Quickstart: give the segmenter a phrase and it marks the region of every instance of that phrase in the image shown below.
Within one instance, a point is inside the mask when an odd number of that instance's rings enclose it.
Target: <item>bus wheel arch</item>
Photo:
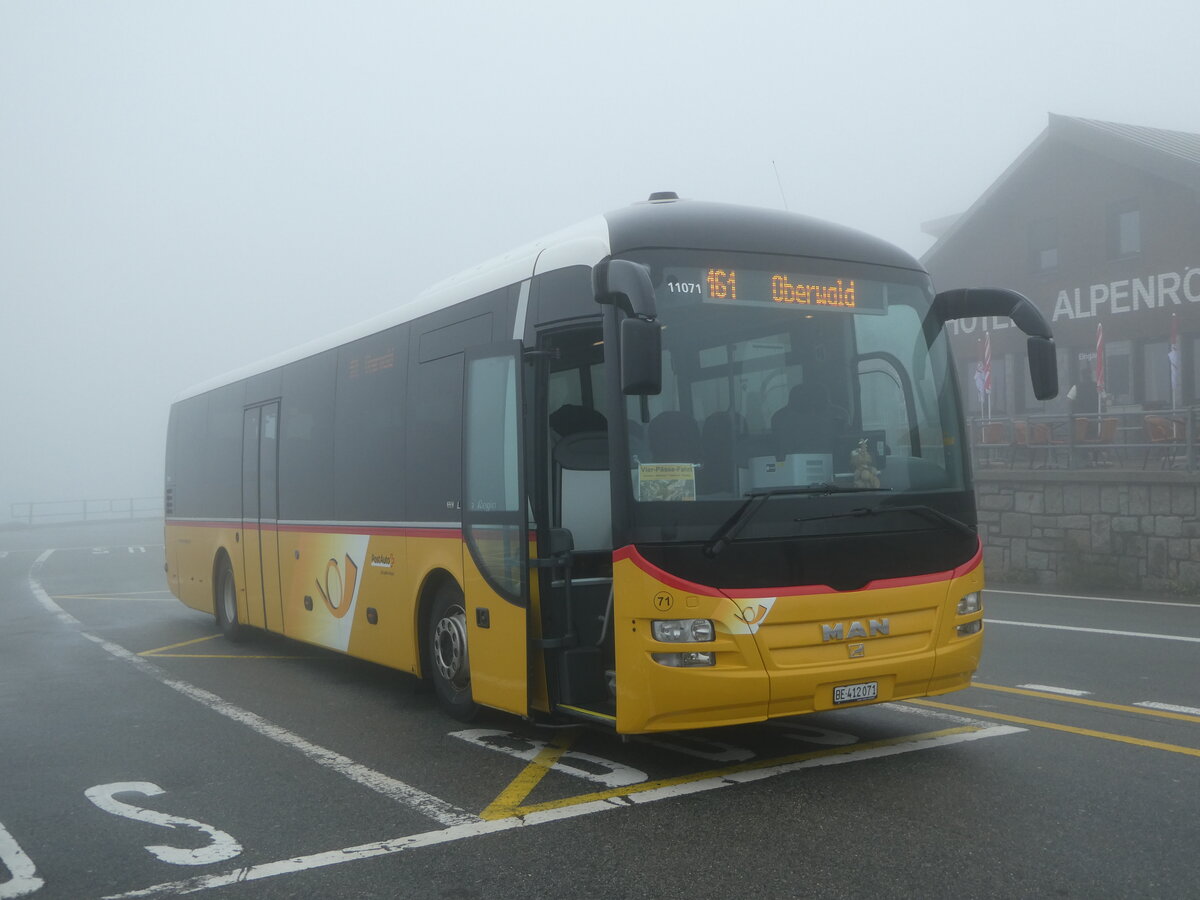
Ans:
[[[470,678],[469,653],[467,645],[465,596],[457,581],[448,572],[438,571],[428,577],[422,590],[420,609],[420,658],[423,677],[432,684],[439,703],[455,718],[465,722],[474,717],[478,709],[472,698]]]
[[[234,643],[246,640],[249,635],[248,627],[239,622],[239,608],[237,596],[237,584],[232,562],[227,552],[222,548],[216,555],[213,568],[213,607],[217,625],[226,638]]]

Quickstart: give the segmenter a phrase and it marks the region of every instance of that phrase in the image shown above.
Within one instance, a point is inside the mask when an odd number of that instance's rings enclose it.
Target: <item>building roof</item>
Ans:
[[[1047,127],[971,206],[938,235],[935,244],[926,251],[921,261],[927,268],[948,241],[952,239],[961,227],[983,208],[1044,144],[1051,142],[1065,142],[1106,157],[1116,162],[1148,172],[1200,193],[1200,134],[1153,128],[1061,115],[1050,113]]]

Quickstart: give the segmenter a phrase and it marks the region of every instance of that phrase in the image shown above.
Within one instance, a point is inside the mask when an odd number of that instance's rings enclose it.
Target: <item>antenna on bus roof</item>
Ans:
[[[773,159],[771,163],[776,176],[777,182],[779,188],[785,211],[790,211],[776,164]]]

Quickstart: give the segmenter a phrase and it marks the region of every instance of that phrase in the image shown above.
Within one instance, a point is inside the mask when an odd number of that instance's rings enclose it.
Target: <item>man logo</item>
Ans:
[[[865,644],[861,643],[856,643],[848,645],[849,655],[850,658],[860,658],[865,657]]]
[[[846,623],[821,624],[823,642],[837,641],[854,638],[863,638],[890,635],[890,620],[885,617],[881,619],[870,619],[865,627],[861,621],[851,621],[847,630]]]

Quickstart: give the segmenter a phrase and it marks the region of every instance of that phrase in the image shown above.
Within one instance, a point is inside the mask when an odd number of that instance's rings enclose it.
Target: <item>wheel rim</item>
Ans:
[[[436,624],[433,636],[433,654],[435,666],[440,676],[456,690],[465,690],[469,682],[469,669],[467,660],[466,623],[465,611],[460,606],[451,606]]]
[[[231,625],[236,623],[236,599],[232,577],[227,572],[222,582],[221,597],[224,617],[225,621]]]

